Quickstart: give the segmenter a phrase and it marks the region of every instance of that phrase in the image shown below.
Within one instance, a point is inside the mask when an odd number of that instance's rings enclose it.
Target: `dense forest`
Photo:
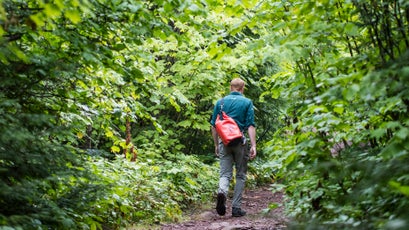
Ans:
[[[272,191],[285,191],[285,210],[291,219],[288,229],[409,229],[409,2],[404,0],[241,0],[143,0],[0,0],[0,229],[118,229],[133,225],[178,221],[191,205],[211,200],[218,182],[218,162],[214,155],[209,121],[215,101],[228,93],[229,80],[239,76],[246,81],[245,95],[253,100],[256,116],[258,157],[249,164],[248,186],[271,184]]]

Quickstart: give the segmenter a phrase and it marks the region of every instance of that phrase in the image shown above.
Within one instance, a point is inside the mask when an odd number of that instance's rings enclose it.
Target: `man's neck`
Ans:
[[[231,90],[231,92],[235,92],[243,94],[243,91],[241,90]]]

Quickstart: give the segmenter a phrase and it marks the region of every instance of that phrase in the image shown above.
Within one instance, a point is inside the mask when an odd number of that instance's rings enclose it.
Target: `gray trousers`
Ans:
[[[232,203],[232,207],[237,208],[241,207],[242,194],[244,190],[246,178],[247,170],[247,165],[249,158],[247,144],[244,145],[240,144],[236,146],[231,147],[225,146],[221,143],[219,144],[220,156],[220,175],[218,193],[222,193],[227,196],[231,179],[233,175],[233,164],[236,170],[236,175],[235,177],[236,181],[234,189],[234,193]]]

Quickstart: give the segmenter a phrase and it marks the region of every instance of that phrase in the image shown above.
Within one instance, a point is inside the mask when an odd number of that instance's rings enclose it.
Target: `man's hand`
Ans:
[[[250,151],[250,160],[254,159],[255,158],[257,154],[256,147],[256,131],[254,126],[249,126],[248,131],[248,132],[250,139],[251,146]]]
[[[215,147],[215,154],[218,158],[219,156],[220,151],[219,148],[218,139],[218,135],[215,127],[211,126],[212,135]]]
[[[217,144],[215,147],[215,154],[218,158],[219,156],[219,147]]]
[[[257,154],[256,150],[256,146],[251,146],[250,151],[250,160],[254,159],[255,158]]]

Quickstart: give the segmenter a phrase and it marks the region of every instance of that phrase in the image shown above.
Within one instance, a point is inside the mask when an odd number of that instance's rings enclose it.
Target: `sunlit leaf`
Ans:
[[[81,21],[81,17],[78,11],[74,10],[69,10],[65,12],[65,13],[67,17],[72,23],[76,24],[80,22]]]
[[[401,193],[406,196],[409,196],[409,186],[403,185],[402,185],[399,183],[395,181],[389,181],[389,185],[393,188],[397,190]]]

